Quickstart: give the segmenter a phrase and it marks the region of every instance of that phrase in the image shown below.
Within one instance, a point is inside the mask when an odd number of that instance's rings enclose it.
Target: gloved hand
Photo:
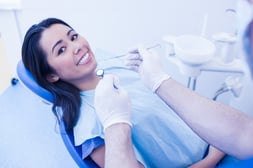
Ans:
[[[100,81],[97,86],[95,90],[95,98],[94,103],[96,112],[104,128],[105,129],[110,126],[117,123],[126,123],[132,126],[130,121],[131,113],[131,102],[129,97],[127,91],[120,86],[118,78],[112,75],[106,74]]]
[[[142,47],[139,47],[138,50],[138,54],[129,54],[129,55],[126,59],[125,64],[131,68],[129,69],[132,69],[138,72],[143,82],[148,88],[152,90],[152,92],[156,92],[156,91],[163,81],[169,79],[170,77],[169,75],[165,73],[165,72],[162,68],[162,64],[159,55],[158,55],[154,52],[146,51],[148,50]]]

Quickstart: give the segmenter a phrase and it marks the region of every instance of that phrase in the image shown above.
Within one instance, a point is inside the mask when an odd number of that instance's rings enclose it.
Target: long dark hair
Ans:
[[[56,116],[58,120],[63,119],[67,131],[71,130],[75,125],[77,121],[79,116],[81,103],[80,90],[71,84],[65,82],[61,80],[52,83],[47,81],[47,75],[48,75],[54,72],[53,68],[48,64],[45,53],[42,49],[39,42],[40,42],[42,32],[54,24],[62,24],[71,28],[68,24],[61,20],[56,18],[50,18],[43,20],[39,23],[34,25],[29,28],[25,35],[22,47],[22,60],[26,68],[31,72],[38,84],[49,91],[53,95],[54,101],[52,109],[53,112]],[[61,110],[62,114],[58,111]]]

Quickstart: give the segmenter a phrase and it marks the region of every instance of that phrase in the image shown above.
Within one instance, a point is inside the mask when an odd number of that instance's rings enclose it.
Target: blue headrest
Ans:
[[[54,99],[51,93],[47,90],[42,87],[37,83],[32,75],[29,70],[26,69],[21,59],[18,63],[17,68],[17,73],[19,78],[24,85],[34,93],[43,99],[51,103],[55,102],[54,101]]]

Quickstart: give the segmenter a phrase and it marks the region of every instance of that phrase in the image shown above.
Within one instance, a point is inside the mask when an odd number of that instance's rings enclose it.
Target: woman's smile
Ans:
[[[87,52],[85,55],[80,58],[76,65],[78,66],[79,65],[87,64],[91,59],[90,54]]]

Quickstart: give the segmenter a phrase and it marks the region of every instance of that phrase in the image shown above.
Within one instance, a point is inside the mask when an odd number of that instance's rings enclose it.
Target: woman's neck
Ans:
[[[87,77],[81,81],[80,81],[76,84],[76,88],[77,87],[82,91],[91,90],[95,89],[97,85],[101,78],[102,77],[97,76],[95,73],[93,74],[88,77]]]

